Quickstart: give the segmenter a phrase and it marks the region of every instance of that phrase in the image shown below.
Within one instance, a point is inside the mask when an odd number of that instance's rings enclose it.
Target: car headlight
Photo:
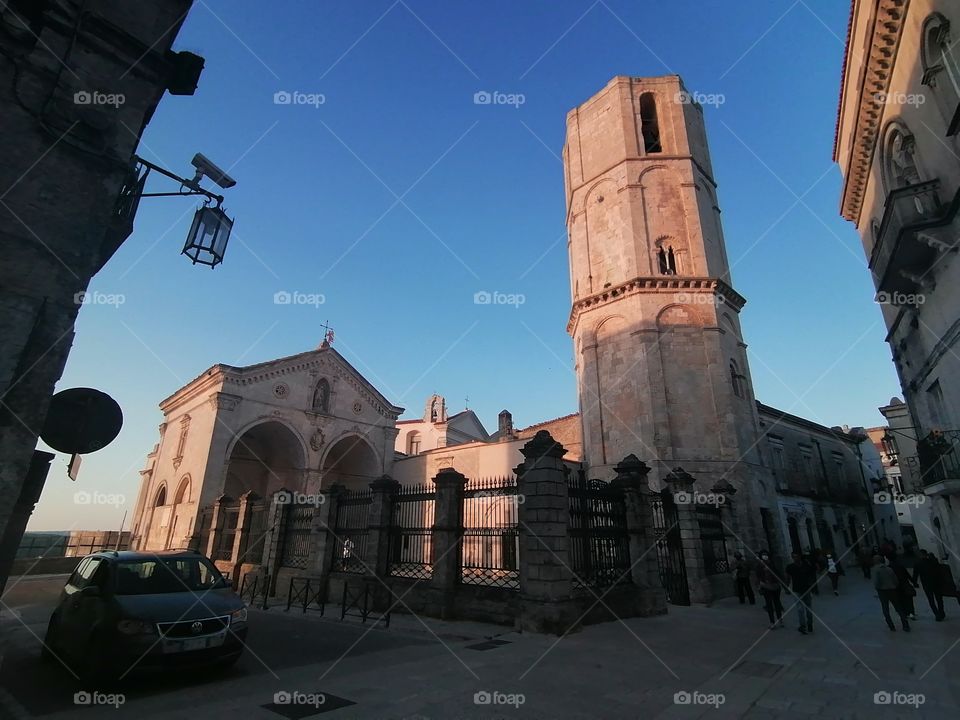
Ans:
[[[231,624],[241,622],[247,622],[247,615],[248,615],[246,606],[241,608],[232,612],[230,616],[231,618]]]
[[[153,632],[152,625],[143,621],[135,619],[121,619],[117,625],[117,630],[121,633],[127,635],[133,635],[149,633]]]

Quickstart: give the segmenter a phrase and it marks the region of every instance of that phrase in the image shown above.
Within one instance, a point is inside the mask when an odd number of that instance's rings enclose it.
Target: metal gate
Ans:
[[[669,489],[659,493],[648,496],[652,506],[658,566],[661,582],[666,591],[670,603],[680,605],[690,605],[690,599],[677,510]]]
[[[388,555],[389,561],[388,572],[390,576],[424,580],[429,580],[432,576],[433,557],[432,540],[432,528],[434,521],[435,492],[432,488],[425,485],[399,487],[393,499]]]
[[[623,492],[602,481],[586,479],[586,475],[582,471],[567,479],[569,516],[568,535],[574,588],[606,588],[621,582],[630,582],[631,565],[625,503]]]
[[[372,501],[372,490],[363,491],[346,491],[339,495],[333,535],[333,552],[332,567],[334,571],[362,574],[368,570],[365,560],[367,556],[367,543],[369,531],[368,522],[369,509]]]
[[[282,545],[280,556],[282,566],[302,569],[307,567],[308,563],[314,506],[307,504],[288,504],[285,510]]]

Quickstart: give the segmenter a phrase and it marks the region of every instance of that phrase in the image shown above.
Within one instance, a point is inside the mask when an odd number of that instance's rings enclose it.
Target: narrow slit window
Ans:
[[[639,104],[640,108],[641,130],[644,146],[645,153],[658,153],[662,150],[655,96],[651,93],[645,93],[640,96]]]

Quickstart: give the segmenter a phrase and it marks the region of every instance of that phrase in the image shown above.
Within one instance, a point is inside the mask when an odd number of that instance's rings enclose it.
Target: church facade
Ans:
[[[694,496],[727,502],[724,514],[708,514],[701,529],[692,521],[684,541],[695,602],[729,592],[729,563],[735,550],[753,554],[767,548],[782,559],[792,550],[828,549],[838,554],[881,541],[879,517],[893,510],[872,506],[871,495],[882,488],[882,476],[864,470],[862,448],[867,436],[823,426],[756,402],[739,315],[746,301],[733,289],[701,107],[691,103],[679,77],[636,78],[617,76],[595,96],[568,114],[564,161],[572,306],[567,327],[573,343],[580,408],[576,413],[525,428],[514,428],[511,414],[504,409],[492,434],[469,409],[449,416],[444,398],[431,395],[420,418],[399,421],[403,409],[392,404],[326,342],[316,350],[243,368],[217,364],[162,402],[161,440],[148,457],[135,516],[134,545],[144,550],[197,545],[213,506],[267,501],[281,491],[316,499],[335,488],[360,493],[388,482],[426,495],[435,478],[450,467],[470,480],[510,477],[525,460],[524,447],[545,435],[561,445],[556,468],[603,485],[623,472],[623,461],[632,455],[649,465],[644,493],[659,494],[670,476],[689,476]],[[504,558],[523,556],[518,541],[516,553],[503,543],[492,555]],[[224,546],[223,553],[240,572],[239,557]],[[309,561],[310,568],[328,568],[329,557]],[[279,562],[264,545],[262,565]],[[341,565],[346,558],[342,545],[332,552]],[[502,492],[510,483],[484,485]],[[516,502],[504,517],[517,515]],[[661,567],[661,579],[675,570]],[[211,539],[203,547],[221,547]]]

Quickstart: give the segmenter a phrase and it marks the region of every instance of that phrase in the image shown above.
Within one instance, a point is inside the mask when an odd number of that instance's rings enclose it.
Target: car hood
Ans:
[[[188,592],[116,596],[114,598],[123,616],[154,622],[169,622],[201,619],[228,614],[243,607],[244,603],[230,588],[225,588],[203,592]]]

